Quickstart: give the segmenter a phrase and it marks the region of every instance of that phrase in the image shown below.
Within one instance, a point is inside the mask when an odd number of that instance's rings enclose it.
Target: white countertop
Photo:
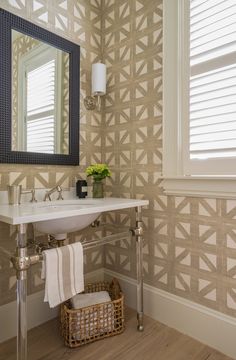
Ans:
[[[63,200],[32,203],[24,203],[20,205],[0,205],[0,221],[13,225],[24,224],[53,219],[60,219],[73,216],[90,214],[132,208],[140,206],[144,206],[149,204],[148,200],[117,198],[111,198],[95,199],[91,198],[81,199],[76,198],[76,199]]]

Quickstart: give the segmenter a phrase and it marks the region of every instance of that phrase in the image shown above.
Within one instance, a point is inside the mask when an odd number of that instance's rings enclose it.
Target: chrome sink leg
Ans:
[[[16,273],[17,277],[17,360],[27,360],[27,267],[24,263],[24,258],[27,262],[28,257],[27,256],[27,248],[26,229],[26,225],[21,223],[18,227],[16,256],[23,260],[19,267],[22,267],[22,269],[18,268]]]
[[[130,230],[135,237],[136,241],[136,250],[137,282],[137,319],[138,323],[137,328],[140,332],[144,330],[143,319],[143,235],[142,219],[141,212],[141,207],[137,207],[135,208],[136,216],[136,227]]]

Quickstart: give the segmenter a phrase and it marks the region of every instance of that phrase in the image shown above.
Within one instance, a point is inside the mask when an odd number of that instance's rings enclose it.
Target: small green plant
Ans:
[[[93,164],[95,165],[91,165],[86,169],[86,173],[88,177],[91,176],[93,177],[94,181],[100,181],[105,178],[111,176],[111,172],[106,164]]]

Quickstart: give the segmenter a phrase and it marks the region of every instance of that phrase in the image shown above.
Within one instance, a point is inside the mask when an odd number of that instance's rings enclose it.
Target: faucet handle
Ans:
[[[62,195],[62,189],[59,185],[57,188],[58,194],[57,200],[64,200],[63,196]]]
[[[43,201],[46,201],[48,199],[50,201],[51,201],[51,197],[48,190],[47,192],[46,190],[46,193],[44,197]]]
[[[62,194],[62,190],[61,186],[57,185],[57,186],[48,191],[46,191],[46,193],[44,197],[44,201],[46,201],[48,199],[50,202],[51,200],[51,194],[52,194],[57,191],[58,192],[58,196],[57,200],[63,200]]]
[[[33,189],[31,190],[32,196],[32,197],[30,201],[30,202],[34,203],[32,202],[37,202],[37,200],[35,196],[35,189]]]
[[[22,190],[22,189],[21,187],[20,194],[20,199],[21,201],[21,196],[25,194],[30,194],[31,192],[32,196],[32,197],[30,201],[30,202],[34,203],[32,202],[37,202],[35,195],[35,189],[27,190]]]

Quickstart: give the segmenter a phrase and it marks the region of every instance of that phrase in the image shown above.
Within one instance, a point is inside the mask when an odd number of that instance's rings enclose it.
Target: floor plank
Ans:
[[[233,360],[228,357],[175,330],[161,324],[145,316],[145,331],[141,333],[136,330],[136,313],[132,310],[126,309],[126,329],[123,334],[89,344],[76,349],[71,349],[64,346],[63,341],[59,333],[59,325],[57,319],[48,322],[30,331],[28,339],[29,356],[29,360],[126,360],[221,360]],[[0,360],[16,360],[16,353],[15,338],[0,345]]]

